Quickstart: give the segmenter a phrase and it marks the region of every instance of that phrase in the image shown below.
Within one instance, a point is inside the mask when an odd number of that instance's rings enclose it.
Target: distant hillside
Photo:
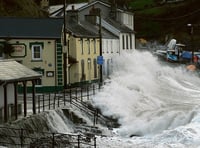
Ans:
[[[40,7],[32,0],[0,0],[0,16],[5,16],[22,17],[43,17],[47,16],[47,14],[44,10],[40,9]]]
[[[135,15],[135,24],[136,38],[156,39],[165,42],[166,39],[173,37],[182,42],[187,44],[191,44],[191,36],[189,33],[190,29],[186,24],[200,24],[200,18],[199,20],[200,12],[200,0],[184,0],[183,2],[167,4],[168,3],[160,3],[164,0],[114,0],[120,5],[122,1],[129,3],[129,8]],[[40,1],[41,0],[0,0],[0,16],[4,16],[27,17],[48,17],[47,13],[38,6]],[[200,50],[200,27],[194,27],[193,42]],[[64,2],[62,0],[49,0],[51,5]],[[68,2],[80,2],[87,1],[89,0],[65,0]],[[107,1],[113,1],[109,0]]]
[[[187,24],[200,24],[200,18],[199,20],[200,12],[200,1],[198,0],[185,0],[184,2],[167,4],[168,3],[162,4],[158,3],[158,1],[154,0],[134,0],[131,4],[133,11],[135,14],[135,29],[137,33],[137,37],[141,37],[151,39],[158,39],[163,41],[168,37],[173,37],[178,39],[178,40],[187,44],[191,44],[191,38],[190,29],[192,29],[187,26]],[[196,48],[200,47],[200,26],[198,27],[194,27],[193,36],[194,44],[198,47]]]

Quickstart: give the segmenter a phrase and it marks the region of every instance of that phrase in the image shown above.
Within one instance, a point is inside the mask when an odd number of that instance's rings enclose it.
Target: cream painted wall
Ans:
[[[95,44],[97,46],[94,46],[94,40],[93,38],[82,38],[83,42],[83,55],[82,52],[81,38],[76,38],[72,36],[69,39],[69,55],[70,55],[78,61],[79,62],[70,66],[70,83],[77,83],[81,81],[81,74],[82,70],[81,65],[81,60],[84,60],[84,70],[86,78],[85,81],[91,81],[97,79],[98,79],[99,76],[98,75],[99,73],[97,68],[97,78],[94,78],[94,66],[93,62],[95,58],[96,60],[98,55],[99,56],[100,55],[99,44],[99,39],[95,39],[96,43]],[[88,41],[90,44],[90,55],[88,52]],[[89,57],[91,60],[91,65],[90,67],[88,61]],[[94,53],[94,47],[96,47],[96,53]],[[98,65],[97,66],[98,68]]]
[[[8,58],[16,59],[14,60],[19,61],[22,63],[22,64],[31,69],[35,68],[39,68],[44,69],[44,74],[42,77],[42,86],[54,86],[56,85],[55,81],[56,71],[55,72],[56,67],[55,62],[56,64],[55,57],[55,46],[56,48],[55,41],[53,40],[48,39],[46,40],[30,40],[18,39],[14,40],[15,39],[8,41],[12,44],[25,45],[26,54],[26,56],[24,51],[21,55],[24,57],[19,57],[19,53],[18,52],[18,57],[13,57],[17,54],[13,53],[12,56]],[[44,47],[42,50],[42,60],[40,61],[33,61],[32,58],[32,52],[31,48],[30,43],[43,43]],[[46,74],[47,71],[52,71],[54,72],[54,76],[52,77],[47,77]],[[31,85],[29,81],[27,84],[30,85]]]

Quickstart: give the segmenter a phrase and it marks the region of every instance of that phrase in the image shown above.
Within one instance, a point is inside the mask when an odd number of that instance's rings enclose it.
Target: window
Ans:
[[[88,42],[88,54],[90,54],[90,40],[89,38],[87,44]]]
[[[32,60],[42,60],[42,46],[40,45],[32,45]]]
[[[85,79],[85,72],[84,68],[85,64],[84,65],[84,60],[82,58],[81,63],[81,81],[84,81]]]
[[[102,53],[104,53],[105,49],[105,42],[106,41],[102,40],[102,47],[103,45],[102,49]]]
[[[43,77],[44,75],[44,69],[38,68],[33,68],[33,70],[42,75]],[[42,86],[42,79],[38,79],[34,82],[37,82],[35,84],[40,86],[41,84]]]
[[[95,58],[93,62],[94,68],[94,78],[97,78],[97,60]]]
[[[129,44],[128,39],[128,35],[126,35],[126,49],[129,49]]]
[[[130,49],[132,49],[132,35],[130,33]]]
[[[80,39],[81,52],[82,56],[84,54],[83,47],[83,39]]]
[[[36,81],[35,79],[35,85],[39,86],[42,85],[42,80],[41,79],[37,79]]]
[[[122,48],[125,49],[125,38],[123,34],[122,37]]]

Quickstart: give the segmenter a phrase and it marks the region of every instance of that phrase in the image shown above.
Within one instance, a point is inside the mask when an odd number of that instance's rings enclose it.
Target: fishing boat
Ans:
[[[194,60],[195,57],[196,59],[197,57],[197,61],[200,57],[200,52],[194,52],[192,53],[191,51],[187,51],[186,49],[186,45],[185,44],[177,43],[176,39],[171,39],[169,43],[167,45],[165,49],[160,50],[156,50],[155,54],[159,57],[160,57],[170,62],[187,63],[192,61],[192,56]]]

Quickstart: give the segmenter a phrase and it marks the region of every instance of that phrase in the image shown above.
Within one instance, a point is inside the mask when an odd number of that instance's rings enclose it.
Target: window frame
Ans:
[[[39,44],[35,44],[31,46],[32,57],[32,61],[41,61],[42,59],[42,46]],[[35,47],[39,47],[39,58],[35,57],[36,50],[35,52]]]

